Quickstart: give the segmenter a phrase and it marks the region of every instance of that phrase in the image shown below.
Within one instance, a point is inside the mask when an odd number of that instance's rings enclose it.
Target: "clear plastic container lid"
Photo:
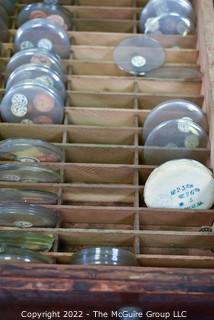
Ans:
[[[30,20],[38,18],[48,19],[50,21],[57,23],[66,30],[70,30],[72,27],[72,14],[67,10],[61,6],[56,4],[59,1],[54,0],[50,1],[52,0],[47,1],[47,0],[42,3],[36,3],[30,4],[22,8],[23,9],[19,12],[17,20],[18,26],[20,26],[27,21]]]
[[[26,123],[61,124],[63,120],[64,116],[64,102],[62,98],[58,92],[53,90],[49,88],[43,84],[36,83],[29,81],[25,83],[15,85],[8,90],[4,96],[1,102],[1,114],[2,120],[6,122],[21,123]]]
[[[8,139],[0,142],[0,158],[4,160],[12,160],[24,162],[60,162],[64,160],[64,154],[62,150],[58,147],[54,145],[38,139]]]
[[[23,24],[17,31],[15,37],[15,47],[16,51],[24,50],[28,49],[37,48],[41,48],[53,52],[58,55],[62,58],[69,58],[70,54],[70,47],[71,45],[69,37],[65,30],[57,24],[55,22],[49,21],[46,19],[33,19]]]
[[[150,146],[172,148],[186,148],[190,149],[201,148],[206,148],[208,145],[209,139],[207,134],[204,129],[197,124],[193,122],[190,118],[185,118],[177,120],[169,120],[161,123],[151,131],[147,138],[145,142],[146,147]]]
[[[59,183],[60,181],[60,175],[55,171],[51,169],[47,168],[45,168],[36,164],[18,164],[10,163],[8,164],[4,164],[0,165],[0,181],[11,182],[37,183]]]
[[[64,74],[62,62],[59,56],[56,55],[52,52],[50,52],[44,49],[26,49],[28,50],[23,50],[13,55],[7,65],[6,70],[6,77],[7,77],[17,68],[25,64],[29,64],[30,63],[39,65],[46,66],[58,73],[63,81],[64,79]]]
[[[22,231],[24,230],[18,231],[4,231],[0,230],[0,241],[1,245],[14,246],[21,248],[28,249],[36,251],[41,251],[45,252],[50,251],[53,245],[55,240],[55,236],[51,234],[47,234],[36,232]]]
[[[51,257],[46,256],[43,254],[29,250],[19,248],[10,246],[0,245],[0,263],[10,264],[13,263],[34,263],[47,264],[51,264],[55,263],[55,260]]]
[[[180,15],[175,13],[170,13],[164,15],[153,18],[149,18],[146,23],[145,25],[145,29],[144,33],[147,34],[161,34],[176,35],[185,36],[191,33],[193,33],[194,29],[194,25],[192,24],[191,20]]]
[[[0,0],[0,5],[2,5],[9,15],[12,15],[13,14],[15,9],[15,5],[17,1],[13,0]]]
[[[214,200],[214,180],[211,171],[201,164],[196,161],[185,159],[175,160],[167,162],[156,168],[148,178],[145,185],[144,192],[144,200],[147,206],[153,208],[190,209],[196,209],[200,210],[205,209],[209,209],[213,206]]]
[[[105,247],[98,247],[96,248],[91,248],[83,249],[73,255],[70,262],[72,264],[86,264],[91,265],[89,264],[100,265],[110,265],[131,266],[137,266],[138,264],[136,257],[133,253],[127,250],[117,248]]]
[[[158,41],[149,38],[144,36],[139,36],[135,37],[132,37],[124,39],[116,46],[113,53],[113,57],[115,62],[119,68],[128,72],[135,75],[143,75],[150,71],[158,68],[165,63],[165,51]]]
[[[43,204],[45,205],[56,204],[58,200],[58,195],[54,193],[45,191],[32,190],[20,189],[15,189],[1,188],[0,191],[0,202],[3,203],[7,203],[5,202],[11,203],[15,202],[16,203],[20,203],[39,204]]]
[[[145,32],[145,23],[146,25],[148,19],[163,16],[172,13],[178,14],[180,16],[188,19],[194,22],[195,20],[195,14],[192,6],[190,2],[186,0],[177,0],[179,1],[171,0],[152,0],[148,2],[146,6],[142,9],[140,17],[140,28],[141,32]]]
[[[61,95],[64,100],[65,98],[65,93],[66,95],[65,86],[63,80],[64,79],[61,79],[59,74],[52,70],[48,67],[35,64],[26,64],[17,68],[12,72],[7,81],[6,86],[6,91],[7,91],[12,87],[17,84],[21,84],[29,82],[29,80],[34,84],[42,84],[48,87],[56,92],[57,91],[59,95]]]
[[[30,204],[21,204],[12,202],[13,204],[8,203],[6,204],[0,205],[0,225],[3,226],[22,228],[41,227],[48,227],[52,228],[56,227],[56,226],[59,221],[59,215],[54,210],[47,208]]]
[[[175,99],[171,100],[168,100],[160,104],[153,109],[146,118],[144,123],[143,132],[143,136],[145,140],[152,130],[161,123],[170,120],[177,119],[188,118],[199,125],[206,130],[208,126],[206,116],[201,109],[195,104],[189,101],[182,99]]]

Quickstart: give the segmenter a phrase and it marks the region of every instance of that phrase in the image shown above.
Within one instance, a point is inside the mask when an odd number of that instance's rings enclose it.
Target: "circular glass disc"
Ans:
[[[177,0],[179,1],[171,0],[150,0],[144,8],[142,9],[140,17],[140,31],[143,32],[145,31],[145,26],[149,19],[151,19],[173,13],[190,20],[194,23],[195,19],[195,14],[191,3],[187,0]]]
[[[177,120],[171,120],[163,122],[153,129],[145,141],[144,154],[144,163],[151,165],[158,165],[170,160],[175,159],[189,158],[190,159],[194,158],[194,149],[201,148],[207,148],[209,145],[209,139],[207,134],[204,129],[197,124],[193,122],[190,118],[184,118]]]
[[[69,58],[70,52],[70,40],[68,35],[66,31],[58,24],[54,22],[50,21],[46,19],[38,18],[40,19],[35,19],[25,22],[17,31],[15,37],[15,47],[16,51],[25,50],[27,49],[38,48],[47,50],[53,52],[58,55],[62,58]]]
[[[146,139],[153,129],[161,123],[170,120],[176,119],[180,119],[186,117],[190,119],[194,122],[198,124],[206,130],[207,128],[207,120],[205,115],[201,109],[196,105],[190,101],[182,99],[174,99],[172,100],[168,100],[160,104],[153,109],[149,114],[145,120],[143,130],[143,134],[144,140]]]
[[[163,122],[153,129],[148,136],[145,142],[145,146],[151,146],[171,148],[172,147],[179,148],[190,148],[190,149],[207,147],[208,141],[208,136],[204,130],[200,126],[195,123],[189,118],[184,118],[177,120],[171,120]]]
[[[134,37],[127,38],[121,41],[115,48],[113,53],[113,57],[115,62],[119,68],[126,71],[131,74],[138,75],[143,75],[148,72],[152,70],[156,69],[163,65],[165,61],[165,51],[158,41],[149,38],[144,36],[140,36]]]

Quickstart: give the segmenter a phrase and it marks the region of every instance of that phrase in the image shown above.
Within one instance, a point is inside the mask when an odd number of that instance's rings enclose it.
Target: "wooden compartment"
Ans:
[[[214,233],[203,233],[199,231],[202,226],[212,226],[214,219],[214,209],[203,211],[192,211],[155,210],[146,208],[143,199],[143,191],[146,180],[158,163],[147,165],[144,160],[144,147],[142,141],[142,128],[146,116],[158,103],[171,98],[185,98],[197,103],[206,112],[209,123],[209,134],[211,144],[209,148],[186,151],[186,157],[201,161],[214,170],[213,148],[214,144],[213,125],[213,56],[214,51],[213,32],[214,31],[212,0],[194,1],[197,14],[197,33],[186,37],[170,36],[160,36],[156,37],[166,49],[167,60],[163,68],[176,67],[179,73],[182,69],[190,67],[203,72],[203,79],[161,79],[132,77],[121,71],[114,64],[112,54],[113,48],[120,40],[138,33],[138,21],[141,8],[147,1],[141,0],[73,0],[62,0],[59,2],[74,14],[74,28],[69,33],[72,45],[70,59],[63,61],[66,72],[66,81],[68,96],[66,102],[64,123],[60,125],[14,124],[0,123],[0,139],[19,137],[40,138],[60,146],[65,152],[65,162],[47,165],[60,171],[62,181],[58,184],[0,183],[0,187],[39,189],[58,192],[60,198],[57,206],[48,206],[57,209],[61,216],[61,225],[55,229],[31,229],[37,232],[49,232],[58,236],[58,240],[50,255],[56,258],[57,264],[53,266],[0,266],[2,277],[0,281],[1,294],[0,299],[7,301],[13,296],[22,301],[25,290],[31,296],[43,297],[45,302],[58,294],[70,303],[67,294],[73,298],[72,306],[79,302],[77,296],[82,298],[82,305],[87,309],[91,302],[90,294],[94,293],[98,302],[104,307],[110,308],[117,303],[122,307],[123,302],[148,303],[148,296],[152,295],[153,302],[160,307],[161,303],[156,297],[157,293],[164,296],[173,305],[175,297],[185,305],[185,296],[196,304],[199,299],[196,293],[200,292],[201,305],[205,306],[214,299],[212,283],[214,262]],[[139,268],[77,267],[68,264],[73,252],[83,247],[108,245],[127,248],[136,254],[140,264]],[[11,23],[11,42],[1,44],[0,65],[4,65],[13,53],[13,39],[15,32],[15,16]],[[179,152],[158,149],[153,152],[162,152],[166,159],[180,158]],[[17,6],[17,11],[23,5],[32,1],[22,0]],[[199,313],[195,307],[194,320],[198,319]],[[5,92],[2,81],[1,96]],[[0,228],[9,231],[17,228]],[[115,298],[109,299],[109,292]],[[102,293],[105,299],[100,301]]]

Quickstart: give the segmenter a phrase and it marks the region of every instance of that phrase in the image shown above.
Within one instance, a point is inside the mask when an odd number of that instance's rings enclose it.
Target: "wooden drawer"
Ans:
[[[114,64],[112,54],[114,46],[122,39],[137,33],[140,8],[147,2],[143,0],[80,0],[74,1],[60,0],[74,15],[74,28],[69,33],[72,45],[70,59],[64,61],[68,96],[66,103],[64,124],[60,125],[33,125],[0,123],[0,139],[16,137],[27,137],[44,139],[61,147],[65,152],[65,161],[57,164],[46,164],[61,172],[61,184],[51,184],[0,183],[0,187],[31,188],[58,192],[60,199],[56,206],[49,206],[58,210],[61,216],[61,225],[55,229],[33,228],[35,232],[56,234],[57,240],[54,248],[48,255],[56,258],[57,264],[52,266],[21,265],[1,265],[0,299],[5,305],[14,298],[21,304],[30,296],[31,303],[42,301],[47,304],[53,301],[59,305],[64,302],[74,307],[79,303],[82,308],[89,309],[95,298],[97,306],[109,309],[121,306],[128,303],[138,305],[151,303],[152,307],[163,308],[162,301],[158,296],[162,295],[167,306],[173,309],[177,303],[189,309],[194,319],[202,319],[197,304],[208,314],[203,313],[203,319],[211,319],[211,310],[206,308],[214,298],[213,282],[214,252],[214,233],[199,233],[201,226],[212,226],[214,219],[214,209],[203,211],[193,211],[156,210],[146,208],[143,199],[143,192],[145,181],[157,164],[146,165],[144,161],[144,147],[142,141],[142,129],[145,118],[151,110],[159,103],[170,98],[185,98],[197,103],[207,114],[211,147],[207,149],[196,149],[186,153],[186,157],[196,159],[214,170],[213,84],[214,80],[213,63],[214,46],[213,33],[214,32],[212,0],[194,1],[197,12],[197,33],[186,37],[170,36],[158,36],[157,38],[166,49],[167,58],[165,68],[172,66],[180,68],[190,67],[203,72],[203,79],[186,80],[182,79],[170,80],[132,77],[121,71]],[[78,267],[69,265],[69,261],[73,253],[82,247],[99,246],[104,245],[127,248],[136,254],[141,267]],[[15,19],[11,21],[11,42],[1,44],[0,65],[5,64],[13,53],[13,39],[15,31]],[[17,9],[31,1],[23,0],[17,5]],[[1,228],[1,230],[16,230],[16,228]],[[169,159],[169,149],[164,156]],[[1,95],[5,92],[2,84]],[[180,156],[176,153],[171,158]]]

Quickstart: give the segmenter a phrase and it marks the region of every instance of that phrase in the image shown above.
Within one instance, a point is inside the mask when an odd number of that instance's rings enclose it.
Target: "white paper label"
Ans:
[[[146,59],[142,56],[138,55],[140,56],[136,56],[132,57],[131,62],[134,67],[138,67],[139,68],[145,66],[146,62]]]
[[[170,192],[170,196],[172,199],[175,198],[177,202],[178,208],[185,209],[195,209],[201,207],[204,203],[200,200],[201,196],[201,191],[200,187],[196,186],[195,185],[191,183],[186,183],[188,184],[178,186],[171,190]]]
[[[14,222],[14,224],[16,227],[23,228],[28,228],[33,226],[34,225],[30,222],[26,221],[18,221]]]
[[[41,39],[40,39],[38,43],[38,47],[41,48],[48,49],[46,50],[51,50],[53,46],[51,41],[49,39],[45,38]]]
[[[199,137],[198,136],[194,134],[192,134],[188,135],[185,139],[184,144],[186,148],[194,149],[195,148],[199,147],[200,143]]]
[[[20,49],[22,50],[34,48],[34,46],[32,42],[28,41],[23,41],[20,45]]]
[[[17,182],[21,180],[22,179],[18,176],[14,175],[5,175],[0,179],[3,180]]]
[[[159,30],[160,26],[158,19],[154,18],[151,18],[147,19],[147,20],[145,24],[145,33],[151,33],[155,32]]]
[[[190,132],[191,126],[192,128],[192,123],[193,123],[191,118],[181,118],[183,119],[178,120],[178,130],[181,132],[186,133]]]
[[[31,162],[34,163],[39,161],[35,158],[29,157],[17,157],[17,159],[15,160],[22,162]]]
[[[28,101],[26,97],[22,94],[16,94],[12,96],[11,101],[11,110],[12,114],[16,116],[17,117],[22,117],[26,115],[28,110]]]

